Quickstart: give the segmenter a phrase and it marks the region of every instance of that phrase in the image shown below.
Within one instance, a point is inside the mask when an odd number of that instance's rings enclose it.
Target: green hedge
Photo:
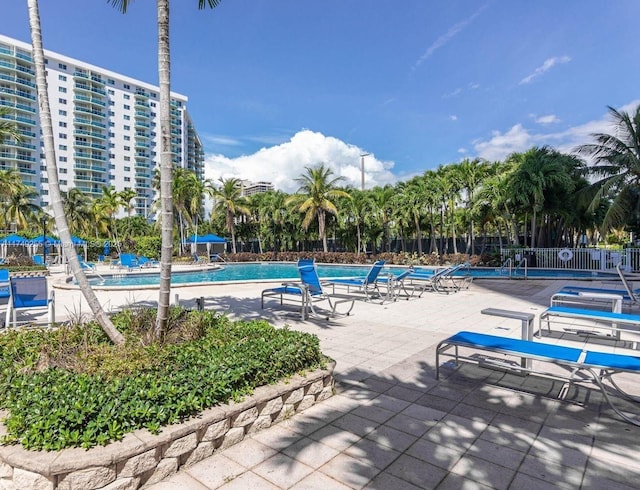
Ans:
[[[285,329],[277,329],[264,321],[234,322],[210,312],[179,312],[173,315],[199,325],[197,338],[186,340],[180,335],[174,336],[174,343],[145,345],[139,331],[127,332],[127,345],[120,347],[111,345],[96,325],[79,326],[50,331],[46,330],[13,332],[0,336],[0,389],[4,396],[0,406],[10,413],[5,421],[7,432],[2,441],[6,444],[19,444],[28,449],[58,450],[68,447],[90,447],[121,439],[127,433],[143,427],[156,433],[165,425],[178,422],[209,407],[238,399],[259,386],[276,382],[299,372],[323,366],[325,361],[316,336]],[[131,313],[125,313],[114,320],[117,325]],[[187,329],[187,337],[195,331]]]

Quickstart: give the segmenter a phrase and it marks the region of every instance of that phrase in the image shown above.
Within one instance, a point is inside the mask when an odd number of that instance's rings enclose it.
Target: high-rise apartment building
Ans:
[[[159,90],[156,86],[45,50],[47,78],[60,186],[63,192],[76,187],[92,197],[100,197],[103,186],[113,186],[116,190],[133,189],[137,193],[134,210],[137,215],[148,216],[156,193],[153,188],[154,169],[159,167],[160,149]],[[40,192],[42,208],[48,206],[48,182],[39,122],[35,77],[30,44],[0,35],[0,105],[12,109],[9,119],[15,120],[22,135],[21,142],[7,141],[0,144],[0,170],[13,169],[18,171],[24,183]],[[204,155],[203,146],[186,109],[187,97],[173,92],[171,98],[171,144],[174,165],[194,171],[200,178],[204,179]]]
[[[266,182],[262,181],[258,182],[253,182],[246,180],[242,180],[241,183],[242,188],[241,195],[247,197],[255,194],[264,193],[275,189],[274,185],[270,182]]]

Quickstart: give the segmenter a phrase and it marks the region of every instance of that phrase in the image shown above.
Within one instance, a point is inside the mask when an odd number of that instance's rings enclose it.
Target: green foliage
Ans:
[[[234,322],[213,312],[196,312],[175,308],[171,310],[170,330],[166,336],[173,339],[162,344],[144,342],[154,324],[155,312],[151,310],[127,310],[113,317],[114,323],[125,332],[128,341],[122,347],[111,344],[96,323],[55,330],[11,331],[0,337],[0,389],[4,394],[0,407],[7,410],[5,444],[19,444],[28,449],[58,450],[68,447],[90,447],[121,439],[126,433],[145,427],[156,434],[165,425],[178,422],[209,407],[240,398],[258,386],[276,382],[301,371],[322,366],[324,361],[317,336],[284,329],[277,329],[264,321]]]
[[[136,251],[138,255],[142,255],[151,258],[159,259],[161,252],[161,236],[139,236],[135,238],[136,246]]]

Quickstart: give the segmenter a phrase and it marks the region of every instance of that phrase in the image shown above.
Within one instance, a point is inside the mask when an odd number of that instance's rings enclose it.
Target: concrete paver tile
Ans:
[[[377,423],[383,423],[395,415],[395,412],[381,407],[375,406],[375,400],[372,404],[362,405],[349,413],[356,416],[362,417]]]
[[[340,454],[338,450],[315,440],[308,438],[303,438],[287,448],[283,449],[283,453],[315,469],[323,465],[338,454]]]
[[[365,490],[419,490],[426,487],[417,486],[405,480],[399,478],[388,473],[381,473],[365,486]]]
[[[366,462],[382,470],[385,468],[402,453],[387,446],[381,445],[369,439],[362,439],[355,444],[347,448],[343,453],[345,454]]]
[[[381,424],[349,413],[333,421],[331,425],[335,426],[353,433],[359,436],[363,437],[375,429]]]
[[[495,443],[484,439],[478,438],[470,448],[468,449],[467,454],[483,459],[514,470],[517,470],[526,455],[523,452],[512,449],[510,447],[501,445]]]
[[[321,472],[329,476],[348,487],[358,489],[362,488],[370,482],[375,476],[379,474],[380,470],[374,466],[354,457],[341,453],[320,468]]]
[[[349,490],[353,488],[343,484],[323,473],[316,471],[303,479],[291,487],[291,490]]]
[[[191,466],[182,472],[211,489],[216,489],[225,483],[240,475],[246,471],[244,467],[220,453]]]
[[[584,471],[581,469],[570,468],[550,461],[537,458],[531,455],[527,455],[517,472],[524,473],[538,479],[567,488],[579,488],[583,477]]]
[[[145,488],[148,490],[210,490],[214,488],[203,485],[202,483],[196,480],[184,472],[179,472],[166,480],[153,484]]]
[[[454,448],[429,441],[420,438],[404,453],[408,455],[421,460],[448,471],[455,465],[465,452],[464,448]]]
[[[451,472],[496,489],[507,489],[516,472],[512,469],[494,463],[471,455],[467,452],[454,466],[451,470]]]
[[[444,478],[447,474],[447,471],[424,461],[405,454],[403,454],[390,465],[386,470],[387,473],[407,481],[421,488],[435,488]]]
[[[255,439],[247,438],[246,439],[224,450],[224,455],[234,461],[246,468],[251,468],[267,459],[277,453],[277,450],[262,443]]]
[[[280,450],[289,446],[299,440],[304,436],[296,432],[290,430],[284,427],[282,423],[269,428],[268,430],[264,430],[250,435],[250,438],[254,439],[269,447],[278,450]]]
[[[309,435],[309,438],[322,443],[337,450],[341,451],[352,445],[361,439],[362,437],[353,433],[333,425],[329,425]]]
[[[452,473],[449,473],[441,483],[437,486],[437,490],[489,490],[495,487],[487,486],[472,479],[465,478],[464,476]]]
[[[260,464],[253,468],[253,472],[272,483],[281,488],[288,488],[313,472],[313,468],[302,463],[282,453],[278,453]]]
[[[268,481],[252,472],[246,472],[221,486],[218,490],[245,490],[249,489],[272,490],[280,490],[281,487],[276,486]]]
[[[412,435],[394,428],[387,425],[380,426],[374,431],[368,434],[365,438],[398,451],[404,451],[417,440],[417,436]]]

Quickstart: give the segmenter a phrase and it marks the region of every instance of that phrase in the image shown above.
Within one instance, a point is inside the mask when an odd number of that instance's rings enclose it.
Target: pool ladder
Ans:
[[[521,258],[514,267],[512,258],[508,257],[504,262],[498,271],[501,277],[506,270],[508,273],[508,277],[511,278],[515,273],[516,275],[519,269],[524,270],[524,277],[527,278],[528,274],[528,263],[526,257]]]

